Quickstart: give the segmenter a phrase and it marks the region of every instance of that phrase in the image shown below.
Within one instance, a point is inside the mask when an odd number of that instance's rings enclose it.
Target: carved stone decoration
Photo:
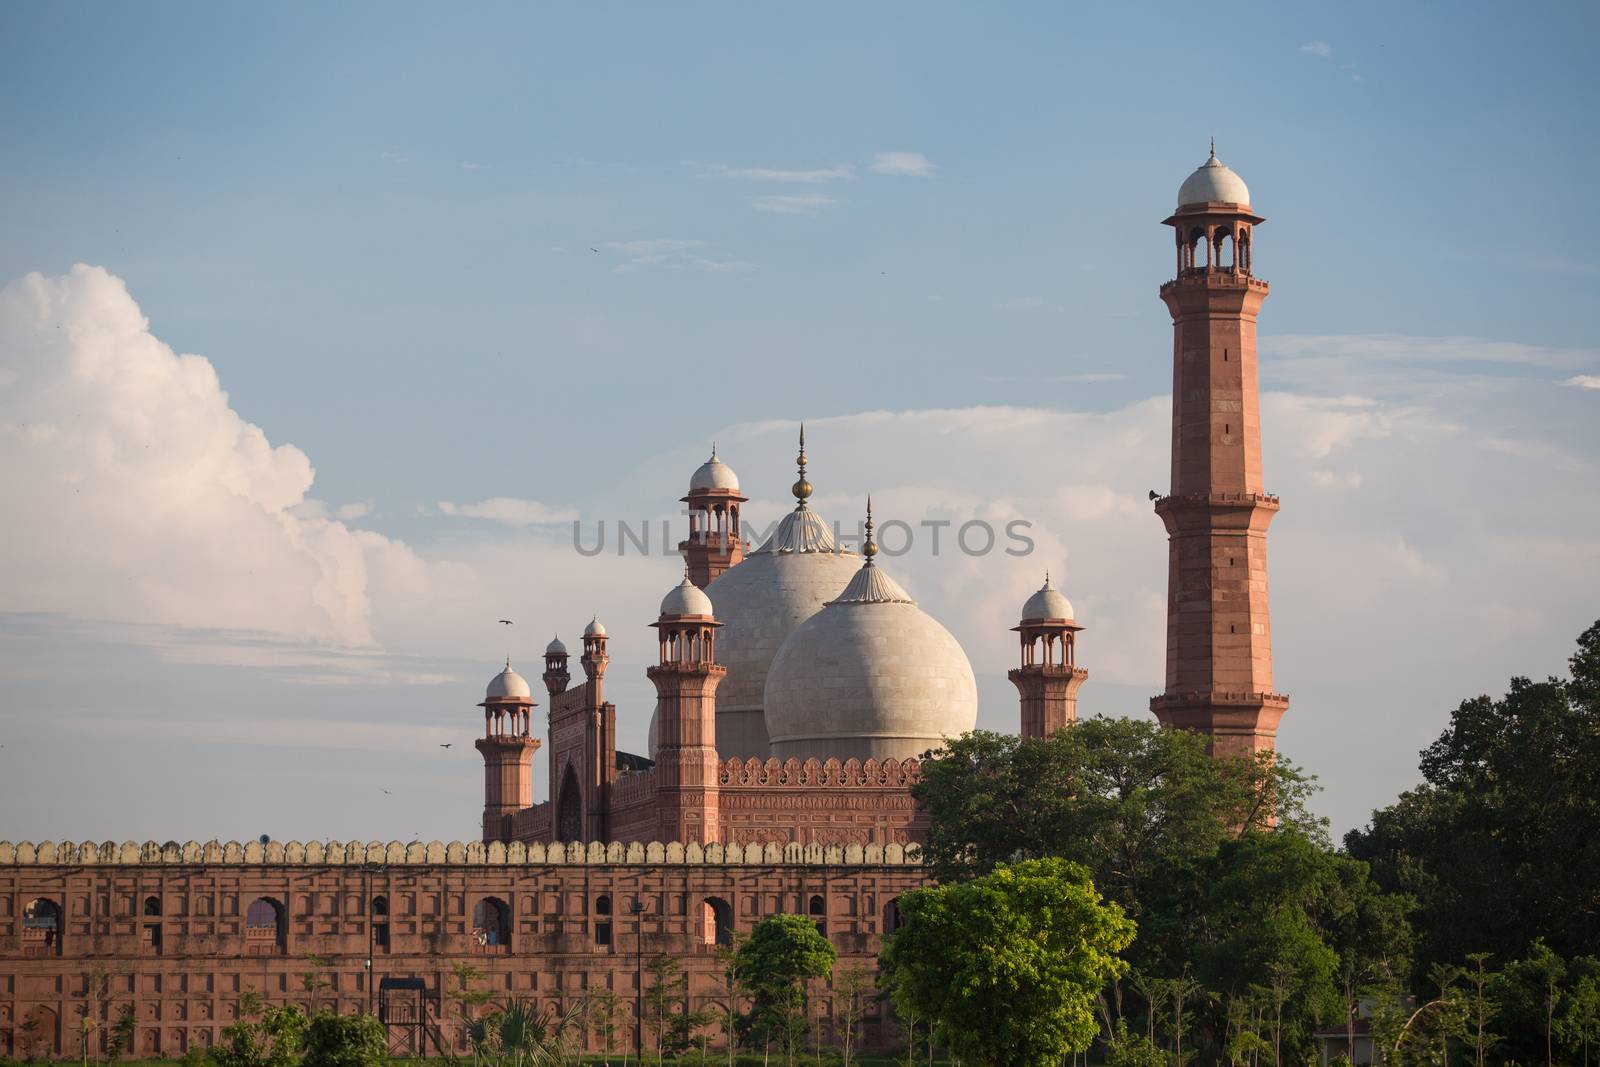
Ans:
[[[365,849],[360,852],[358,857],[354,862],[363,862],[369,864],[380,865],[386,862],[387,850],[385,844],[377,840],[372,840],[366,844]]]
[[[202,862],[209,864],[216,864],[223,862],[223,850],[220,841],[213,839],[202,845]],[[102,859],[104,862],[106,849],[102,845]],[[320,854],[311,862],[322,862]]]
[[[286,852],[283,844],[275,840],[270,840],[264,848],[264,862],[271,864],[280,864],[284,862]]]
[[[446,846],[438,840],[428,842],[425,848],[425,861],[431,865],[440,865],[446,861]]]
[[[545,862],[548,864],[564,864],[566,859],[566,849],[564,844],[560,842],[552,842],[546,848],[546,855]]]
[[[35,863],[37,859],[37,850],[34,844],[30,842],[20,842],[16,849],[16,862],[21,865],[30,865]]]
[[[627,847],[626,862],[630,864],[641,864],[645,862],[646,858],[646,850],[643,844],[636,842],[632,842]]]
[[[403,862],[407,865],[421,866],[426,862],[426,845],[419,841],[413,841],[405,846]]]
[[[10,841],[0,841],[0,864],[11,864],[16,862],[17,849]]]
[[[861,843],[851,843],[845,846],[843,856],[843,862],[848,865],[861,865],[865,860],[865,852]]]
[[[566,863],[574,865],[582,865],[585,861],[587,852],[585,846],[580,842],[574,841],[567,844]]]
[[[624,862],[626,858],[626,847],[622,842],[614,841],[607,846],[606,853],[606,862],[609,864],[620,864]]]
[[[390,865],[399,865],[405,863],[406,849],[405,844],[397,840],[393,840],[386,845],[384,851],[384,863]]]
[[[303,843],[292,840],[285,845],[284,852],[284,862],[293,865],[299,865],[304,863],[306,858],[306,849]]]
[[[181,852],[181,859],[184,864],[194,864],[200,862],[201,850],[201,846],[196,842],[191,840],[186,842],[182,847]]]
[[[715,842],[708,844],[705,848],[705,863],[710,864],[719,865],[724,862],[725,848],[720,842]]]
[[[769,840],[762,851],[762,862],[771,865],[776,865],[784,862],[784,848],[775,842]]]
[[[345,864],[345,850],[342,842],[335,840],[331,840],[325,843],[325,854],[327,864]]]
[[[126,865],[134,865],[140,863],[141,853],[141,847],[137,842],[127,841],[120,846],[118,854],[118,863]]]
[[[667,864],[681,865],[684,861],[685,852],[684,847],[680,842],[673,841],[667,844],[665,856]]]
[[[884,862],[887,864],[900,864],[904,862],[904,849],[902,845],[897,842],[892,842],[884,848]]]
[[[864,862],[869,865],[876,865],[884,863],[884,847],[880,844],[873,842],[866,845],[864,851]]]
[[[491,865],[504,865],[506,861],[506,851],[504,843],[499,841],[492,841],[487,847],[485,861]]]
[[[264,850],[262,844],[255,839],[245,844],[243,852],[243,859],[245,864],[259,864],[263,862],[264,856]]]
[[[663,844],[658,841],[652,841],[646,847],[646,854],[645,863],[658,864],[665,862],[665,849]]]
[[[698,842],[691,842],[687,847],[683,849],[683,862],[687,864],[704,864],[704,850]]]
[[[600,865],[606,863],[606,848],[603,842],[590,842],[586,849],[585,862],[594,865]]]
[[[313,840],[306,845],[305,857],[307,864],[315,865],[324,863],[326,858],[326,848],[323,842]]]
[[[512,865],[522,865],[526,863],[528,851],[526,844],[520,841],[513,841],[506,846],[506,863]]]
[[[531,842],[527,847],[527,862],[530,864],[545,864],[547,857],[547,848],[542,842]]]

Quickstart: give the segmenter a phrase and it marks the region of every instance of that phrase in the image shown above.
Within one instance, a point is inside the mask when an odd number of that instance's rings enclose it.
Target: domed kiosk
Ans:
[[[976,720],[976,688],[971,665],[957,640],[939,623],[920,609],[906,591],[876,565],[869,503],[862,563],[841,593],[793,631],[773,658],[764,689],[765,719],[773,756],[780,759],[911,759],[974,727]]]

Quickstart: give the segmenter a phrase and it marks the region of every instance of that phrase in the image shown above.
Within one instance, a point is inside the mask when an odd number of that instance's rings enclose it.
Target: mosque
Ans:
[[[664,594],[656,621],[658,661],[646,671],[657,693],[646,755],[617,751],[617,708],[605,699],[608,629],[596,618],[583,629],[576,680],[566,645],[554,639],[544,653],[545,729],[537,736],[534,687],[507,662],[482,699],[485,790],[481,840],[470,842],[0,842],[0,1058],[101,1054],[116,1020],[131,1019],[133,1056],[173,1056],[215,1044],[250,989],[272,1003],[379,1015],[395,1055],[459,1054],[465,1037],[445,995],[469,963],[490,996],[523,998],[556,1015],[604,990],[636,1021],[643,1013],[645,956],[673,955],[687,974],[685,1008],[715,1005],[721,946],[772,913],[807,914],[838,951],[841,967],[874,965],[884,936],[899,924],[898,895],[928,882],[915,850],[927,827],[910,794],[925,755],[976,724],[974,671],[960,645],[878,561],[869,502],[861,554],[843,551],[827,522],[813,511],[803,431],[791,510],[759,548],[744,540],[740,478],[715,453],[689,477],[685,578]],[[1203,732],[1214,755],[1270,751],[1289,700],[1273,688],[1265,536],[1280,501],[1263,489],[1255,321],[1269,286],[1252,273],[1254,215],[1244,181],[1212,155],[1183,182],[1171,216],[1177,272],[1159,291],[1174,323],[1171,485],[1152,502],[1169,535],[1165,688],[1150,704],[1162,724]],[[1078,622],[1068,598],[1048,581],[1018,611],[1018,664],[1007,673],[1019,692],[1019,732],[1040,737],[1071,725],[1086,672],[1077,659]],[[897,1023],[877,1004],[862,1023],[861,1048],[884,1048],[898,1041]],[[533,761],[544,748],[551,800],[532,803]],[[818,996],[820,1030],[834,1018],[831,988]]]

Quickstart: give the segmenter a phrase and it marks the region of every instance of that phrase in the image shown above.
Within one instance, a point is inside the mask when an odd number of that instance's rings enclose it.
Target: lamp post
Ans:
[[[366,862],[361,865],[365,876],[365,894],[364,909],[368,934],[367,956],[365,963],[365,978],[367,1007],[366,1012],[369,1016],[373,1014],[373,968],[375,925],[371,887],[372,874],[386,872],[386,865]]]
[[[645,912],[645,905],[636,897],[630,904],[630,913],[634,916],[636,923],[636,995],[635,1018],[635,1043],[636,1053],[641,1063],[643,1062],[642,1031],[642,996],[643,992],[642,975],[642,919]]]

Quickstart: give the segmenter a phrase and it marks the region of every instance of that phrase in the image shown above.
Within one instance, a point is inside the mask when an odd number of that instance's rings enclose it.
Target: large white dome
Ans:
[[[1209,158],[1184,181],[1178,195],[1178,207],[1216,202],[1234,203],[1249,206],[1250,198],[1248,188],[1240,176],[1218,160],[1213,146]]]
[[[874,564],[862,565],[841,595],[795,629],[772,659],[762,699],[774,758],[913,758],[976,726],[976,685],[969,661],[956,639]]]
[[[531,688],[524,678],[513,670],[508,659],[502,672],[493,678],[486,687],[486,700],[496,700],[505,699],[524,700],[531,699]]]
[[[738,479],[733,469],[719,459],[714,446],[710,458],[692,473],[690,484],[690,491],[714,489],[730,490],[736,493],[739,489]]]

